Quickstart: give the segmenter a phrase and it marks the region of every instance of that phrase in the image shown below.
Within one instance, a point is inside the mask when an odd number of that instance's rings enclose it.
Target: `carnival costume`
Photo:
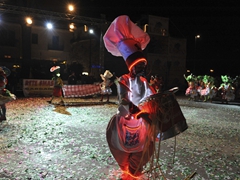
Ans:
[[[101,97],[100,101],[103,101],[103,98],[105,94],[107,97],[107,102],[109,102],[109,95],[113,94],[112,93],[112,89],[110,87],[112,84],[113,83],[110,78],[114,77],[113,76],[113,74],[108,70],[107,70],[103,73],[105,74],[100,74],[101,78],[104,81],[100,84],[101,88]]]
[[[188,98],[189,96],[189,100],[196,100],[196,99],[198,95],[197,89],[196,86],[196,81],[197,81],[195,76],[191,74],[190,75],[186,77],[184,74],[184,77],[188,84],[188,88],[186,90],[185,94]]]
[[[5,88],[7,84],[8,80],[7,81],[7,76],[9,76],[11,72],[8,68],[4,67],[0,67],[0,108],[1,106],[0,113],[0,122],[5,121],[6,119],[6,105],[4,105],[8,102],[12,101],[16,99],[16,96],[10,92],[10,91]]]
[[[150,82],[150,86],[153,87],[156,93],[162,92],[163,82],[162,77],[160,77],[157,75],[153,76],[151,76]]]
[[[54,66],[50,69],[50,73],[51,72],[53,73],[53,77],[52,80],[54,81],[54,85],[52,97],[50,101],[47,102],[51,103],[52,103],[52,102],[54,98],[55,97],[59,97],[61,98],[61,102],[59,103],[64,103],[62,94],[62,90],[63,82],[60,76],[60,67],[58,66]]]
[[[228,103],[230,101],[234,100],[235,98],[234,89],[232,85],[232,80],[229,76],[225,75],[224,77],[222,74],[221,79],[222,79],[222,83],[219,88],[219,90],[221,94],[222,102],[224,102],[224,101]]]
[[[142,175],[143,166],[148,163],[154,152],[154,141],[156,136],[159,131],[153,131],[152,127],[156,125],[151,117],[151,114],[145,112],[143,102],[154,94],[154,90],[150,87],[148,82],[144,75],[145,68],[147,64],[147,61],[142,52],[150,41],[148,34],[144,32],[125,15],[123,15],[118,17],[113,21],[103,37],[106,49],[114,56],[122,56],[129,70],[129,74],[122,75],[116,83],[118,92],[119,102],[120,100],[117,114],[113,116],[109,122],[106,133],[106,136],[110,151],[121,169],[123,171],[122,178],[127,180],[134,179]]]
[[[204,75],[202,80],[203,84],[203,87],[200,92],[201,97],[203,97],[205,102],[206,101],[209,99],[210,99],[210,97],[210,93],[212,93],[211,91],[211,88],[214,82],[214,78],[210,76],[206,75]],[[212,94],[211,95],[212,96],[214,95]],[[212,99],[213,97],[211,97]]]

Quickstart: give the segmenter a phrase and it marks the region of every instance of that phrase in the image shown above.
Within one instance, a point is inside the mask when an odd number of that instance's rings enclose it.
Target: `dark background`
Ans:
[[[124,14],[128,15],[132,21],[136,21],[140,19],[142,15],[154,15],[169,18],[169,33],[171,37],[187,38],[187,68],[189,68],[195,59],[196,65],[196,72],[199,74],[213,68],[216,75],[223,75],[227,74],[233,76],[239,75],[240,59],[240,46],[239,44],[240,38],[239,34],[240,30],[240,6],[238,1],[228,0],[207,0],[175,1],[167,0],[163,1],[159,0],[124,0],[118,1],[114,0],[110,1],[104,0],[77,0],[73,1],[63,0],[12,0],[5,0],[4,2],[8,4],[53,11],[62,12],[67,12],[67,3],[73,3],[76,9],[76,13],[81,16],[99,18],[104,14],[107,20],[110,21],[114,20],[117,16]],[[200,34],[202,38],[195,40],[195,35]]]

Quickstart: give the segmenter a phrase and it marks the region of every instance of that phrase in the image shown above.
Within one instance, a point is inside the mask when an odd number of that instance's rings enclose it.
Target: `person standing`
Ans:
[[[54,85],[52,97],[50,101],[47,102],[52,103],[53,99],[56,97],[60,97],[61,101],[59,102],[62,104],[64,104],[64,102],[62,94],[62,90],[63,82],[60,76],[60,67],[58,66],[54,66],[50,69],[50,73],[51,72],[53,73],[53,77],[52,80],[54,81]]]
[[[69,75],[68,80],[68,85],[76,85],[77,83],[77,79],[75,75],[75,72],[73,72]]]
[[[5,88],[7,84],[8,80],[7,81],[7,76],[9,76],[11,72],[8,68],[4,67],[0,67],[0,109],[1,107],[0,112],[0,122],[8,120],[6,118],[6,103],[16,99],[16,96],[10,92],[10,91]]]
[[[103,81],[100,85],[101,87],[101,97],[100,101],[103,101],[103,98],[106,94],[107,98],[106,102],[109,102],[109,97],[112,93],[111,85],[114,83],[111,81],[111,79],[113,76],[113,74],[108,70],[107,70],[103,73],[105,74],[100,74],[100,76]]]
[[[148,135],[148,130],[151,123],[148,118],[142,118],[141,114],[138,116],[141,110],[138,107],[139,103],[145,98],[153,94],[154,93],[150,87],[147,80],[144,76],[147,61],[142,51],[146,47],[150,40],[148,34],[144,32],[131,21],[128,16],[124,15],[116,18],[111,24],[103,38],[106,49],[115,56],[122,56],[124,59],[129,70],[129,73],[122,75],[116,83],[118,92],[119,103],[118,112],[109,122],[106,132],[106,137],[110,151],[117,162],[122,171],[122,179],[128,180],[137,178],[143,175],[142,173],[143,167],[149,160],[153,152],[153,138]]]

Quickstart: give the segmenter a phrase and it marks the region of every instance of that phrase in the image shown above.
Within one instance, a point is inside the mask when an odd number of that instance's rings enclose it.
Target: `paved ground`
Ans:
[[[20,98],[13,102],[7,103],[7,116],[8,120],[0,125],[0,179],[47,179],[51,180],[56,179],[78,179],[91,180],[118,179],[119,174],[118,167],[116,163],[111,156],[105,138],[105,130],[110,117],[116,113],[116,97],[111,97],[111,104],[99,104],[98,98],[91,98],[65,99],[72,106],[59,106],[46,103],[49,98]],[[178,101],[186,119],[189,127],[185,132],[177,136],[176,141],[176,151],[174,156],[175,138],[161,142],[161,169],[166,179],[184,179],[193,173],[196,173],[191,179],[195,179],[226,180],[224,179],[236,180],[240,179],[240,104],[232,101],[228,104],[221,104],[218,100],[212,103],[206,102],[198,102],[188,101],[186,97],[177,96]],[[76,102],[82,102],[76,106]],[[158,178],[163,180],[163,176]]]

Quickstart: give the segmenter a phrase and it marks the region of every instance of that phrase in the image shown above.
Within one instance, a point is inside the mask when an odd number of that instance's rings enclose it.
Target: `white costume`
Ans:
[[[101,94],[112,94],[112,89],[110,88],[111,84],[111,80],[109,79],[114,75],[108,70],[106,70],[104,74],[100,74],[101,77],[103,81],[101,84],[101,92],[102,90]]]

